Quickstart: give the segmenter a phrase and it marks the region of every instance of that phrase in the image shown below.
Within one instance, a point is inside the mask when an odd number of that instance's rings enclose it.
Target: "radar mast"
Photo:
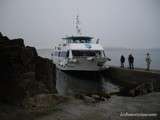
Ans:
[[[79,15],[77,15],[76,18],[76,30],[78,35],[79,35],[83,34],[81,33],[80,24]]]

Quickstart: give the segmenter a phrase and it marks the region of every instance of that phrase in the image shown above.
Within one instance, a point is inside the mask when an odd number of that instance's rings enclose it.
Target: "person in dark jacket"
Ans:
[[[130,69],[134,69],[134,58],[131,53],[128,57],[129,67]]]
[[[122,54],[120,59],[121,65],[121,67],[124,68],[125,58]]]

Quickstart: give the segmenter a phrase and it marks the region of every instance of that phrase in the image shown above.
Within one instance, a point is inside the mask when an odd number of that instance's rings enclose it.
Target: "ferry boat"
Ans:
[[[74,36],[70,36],[63,38],[63,42],[64,43],[60,44],[54,48],[54,53],[52,54],[53,60],[53,62],[57,65],[55,66],[61,70],[70,71],[98,71],[106,69],[106,61],[109,60],[105,55],[105,53],[103,47],[99,44],[99,40],[95,43],[92,42],[93,37],[80,35],[82,34],[78,25],[79,24],[78,15],[76,24],[77,32],[79,35]]]

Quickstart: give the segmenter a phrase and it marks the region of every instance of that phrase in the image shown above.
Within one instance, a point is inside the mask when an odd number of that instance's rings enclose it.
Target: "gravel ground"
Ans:
[[[49,115],[36,119],[39,120],[125,120],[151,120],[160,120],[160,92],[151,93],[147,95],[135,97],[128,97],[116,96],[112,96],[110,100],[102,102],[96,103],[87,103],[82,100],[80,100],[72,98],[69,102],[64,104],[60,104],[58,107],[59,111],[55,111]],[[120,116],[121,113],[125,113],[127,112],[128,114],[133,113],[149,113],[147,114],[155,113],[159,116],[156,117],[125,117]]]

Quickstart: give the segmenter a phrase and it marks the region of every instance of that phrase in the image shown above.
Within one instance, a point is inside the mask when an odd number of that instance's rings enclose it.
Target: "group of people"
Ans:
[[[134,69],[134,58],[132,54],[129,54],[128,57],[129,69]],[[147,64],[146,70],[150,70],[150,66],[151,62],[152,61],[149,53],[147,53],[146,56],[145,60],[146,62],[146,66]],[[123,68],[124,68],[125,59],[124,55],[121,55],[120,60],[122,69]]]

